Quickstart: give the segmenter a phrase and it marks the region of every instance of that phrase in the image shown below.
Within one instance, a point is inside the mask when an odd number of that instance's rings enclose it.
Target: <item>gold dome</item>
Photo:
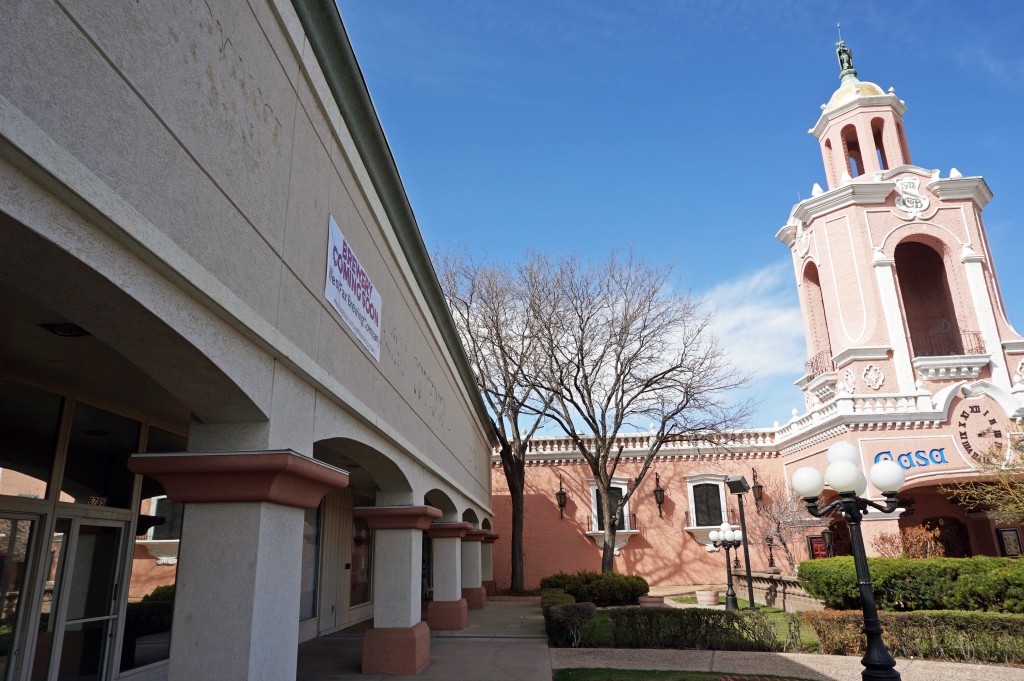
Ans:
[[[856,77],[844,79],[848,81],[844,83],[834,93],[825,108],[826,111],[834,110],[860,97],[875,96],[885,95],[885,93],[878,85],[870,82],[860,81]]]

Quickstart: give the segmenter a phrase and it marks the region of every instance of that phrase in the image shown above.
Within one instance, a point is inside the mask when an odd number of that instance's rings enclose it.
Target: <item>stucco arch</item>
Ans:
[[[480,526],[479,523],[479,519],[476,513],[473,509],[469,508],[462,513],[462,521],[470,523],[473,528],[477,530]]]
[[[459,519],[457,507],[451,497],[445,492],[436,488],[428,491],[423,497],[423,501],[426,505],[435,507],[442,511],[441,522],[455,522]]]
[[[399,464],[372,446],[354,439],[341,437],[317,440],[313,447],[314,458],[349,472],[350,480],[349,487],[376,492],[377,505],[403,505],[413,503],[412,494],[412,485]]]
[[[490,520],[486,518],[484,518],[481,522],[480,527],[484,530],[490,531],[492,527]]]
[[[0,281],[14,300],[28,310],[48,310],[61,321],[72,322],[148,377],[203,423],[250,423],[268,420],[269,394],[261,368],[273,366],[255,357],[251,346],[194,300],[127,252],[90,234],[95,228],[67,209],[54,218],[66,221],[65,228],[77,231],[85,243],[73,253],[4,213],[0,213]],[[76,356],[74,349],[62,360],[74,364],[74,371],[64,371],[53,380],[87,390],[97,377],[103,379],[105,358],[87,354]],[[28,334],[21,326],[37,326],[39,319],[22,319],[10,333]]]

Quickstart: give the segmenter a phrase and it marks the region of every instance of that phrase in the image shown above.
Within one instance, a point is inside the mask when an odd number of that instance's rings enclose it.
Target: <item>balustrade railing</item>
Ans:
[[[967,355],[978,355],[985,354],[985,344],[981,333],[976,331],[940,330],[923,333],[911,334],[911,341],[916,357]]]
[[[810,358],[805,365],[805,373],[812,379],[823,374],[835,371],[835,366],[829,351],[821,351]]]

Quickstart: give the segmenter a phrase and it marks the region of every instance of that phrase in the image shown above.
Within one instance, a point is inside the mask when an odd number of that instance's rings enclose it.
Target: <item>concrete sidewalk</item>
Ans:
[[[706,671],[727,674],[789,676],[817,681],[859,681],[862,669],[859,657],[782,653],[755,653],[724,651],[610,649],[548,649],[538,600],[520,601],[489,601],[484,609],[470,612],[470,624],[465,630],[452,632],[439,631],[431,633],[431,664],[421,674],[413,676],[364,675],[359,672],[363,631],[343,632],[303,643],[299,648],[297,681],[552,681],[553,670],[567,668],[593,668]],[[897,667],[904,681],[1024,681],[1024,669],[989,665],[912,660],[898,660]]]

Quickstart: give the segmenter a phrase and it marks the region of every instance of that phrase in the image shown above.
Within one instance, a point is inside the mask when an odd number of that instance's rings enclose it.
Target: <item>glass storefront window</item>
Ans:
[[[53,466],[63,401],[61,397],[31,386],[0,378],[0,495],[45,498]]]
[[[138,451],[140,424],[134,420],[79,402],[75,407],[63,478],[61,484],[61,500],[75,503],[122,508],[130,508],[133,476],[127,467],[127,459],[133,453]]]
[[[316,615],[317,573],[320,531],[319,508],[307,509],[305,513],[303,532],[299,621],[312,618]]]
[[[369,602],[371,593],[372,561],[372,543],[373,535],[365,520],[358,518],[353,518],[353,526],[352,565],[350,572],[351,577],[349,606],[361,605]]]
[[[143,476],[140,507],[131,570],[125,622],[123,631],[120,667],[122,672],[167,659],[169,654],[171,628],[173,617],[178,545],[180,539],[184,505],[167,499],[162,484],[150,478]],[[186,451],[186,438],[151,426],[148,431],[146,453]]]
[[[0,610],[0,678],[6,679],[20,609],[26,574],[26,565],[30,555],[31,545],[36,525],[35,520],[10,517],[0,517],[0,594],[3,600]]]

